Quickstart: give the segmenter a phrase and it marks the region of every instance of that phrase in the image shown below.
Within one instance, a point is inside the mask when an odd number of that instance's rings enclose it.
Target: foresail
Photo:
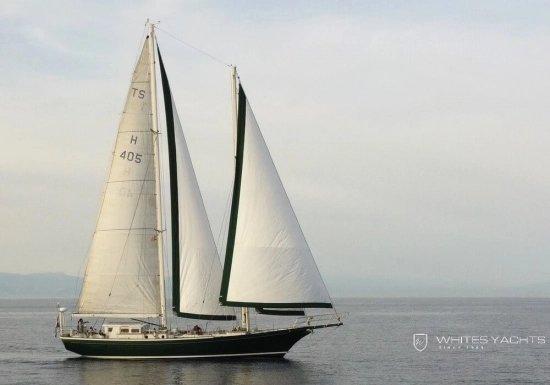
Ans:
[[[172,251],[173,265],[173,310],[176,315],[189,318],[228,320],[235,319],[234,308],[219,305],[218,297],[222,274],[221,264],[209,223],[176,108],[171,92],[161,56],[159,51],[159,57],[163,87],[166,116],[170,170]]]
[[[154,137],[152,131],[150,70],[149,59],[150,55],[148,42],[146,41],[135,69],[120,123],[109,174],[98,220],[88,257],[88,263],[78,307],[78,313],[117,317],[122,314],[147,317],[158,316],[161,312],[161,298],[159,284],[159,264],[157,252],[154,153]]]
[[[323,308],[332,307],[331,301],[278,174],[252,111],[241,86],[240,85],[237,134],[236,172],[228,241],[220,299],[226,305],[262,308],[299,308],[314,307]]]

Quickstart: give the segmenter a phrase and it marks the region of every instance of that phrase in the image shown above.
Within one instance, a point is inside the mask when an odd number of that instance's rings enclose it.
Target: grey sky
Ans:
[[[408,278],[465,284],[516,285],[545,281],[550,270],[550,187],[549,118],[547,105],[550,98],[550,3],[539,1],[448,1],[301,1],[255,2],[235,1],[4,1],[0,5],[3,77],[0,83],[0,108],[2,119],[0,213],[0,271],[20,273],[50,271],[78,274],[90,243],[105,176],[121,110],[147,18],[161,21],[159,28],[227,62],[236,64],[247,94],[322,274]],[[217,239],[232,179],[229,69],[159,31],[158,38],[214,232]]]

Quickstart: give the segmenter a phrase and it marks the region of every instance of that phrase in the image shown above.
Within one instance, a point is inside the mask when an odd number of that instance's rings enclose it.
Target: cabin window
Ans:
[[[129,329],[127,328],[121,328],[121,332],[124,333],[128,333],[129,331]]]
[[[108,332],[112,332],[113,330],[112,326],[111,328],[110,326],[108,329]]]
[[[141,331],[138,329],[131,329],[131,332],[134,333],[138,333]]]

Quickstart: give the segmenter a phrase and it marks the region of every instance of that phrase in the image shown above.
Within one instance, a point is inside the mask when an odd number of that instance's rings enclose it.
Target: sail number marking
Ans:
[[[136,153],[129,151],[124,150],[120,155],[121,158],[130,161],[130,162],[141,163],[142,158],[142,154]],[[132,135],[130,139],[130,144],[137,144],[138,138],[137,136]]]
[[[135,97],[137,92],[137,97],[140,99],[144,99],[145,97],[145,90],[138,89],[136,88],[132,88],[133,92],[132,98],[133,97]]]
[[[136,163],[141,163],[142,158],[142,154],[136,153],[129,151],[123,151],[120,155],[121,158],[131,162],[133,161]]]

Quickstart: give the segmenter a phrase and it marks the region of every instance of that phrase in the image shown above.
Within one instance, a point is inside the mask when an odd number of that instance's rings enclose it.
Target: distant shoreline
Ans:
[[[550,282],[508,287],[494,287],[479,285],[470,285],[454,283],[427,283],[421,280],[407,280],[370,276],[360,277],[354,276],[328,275],[325,282],[333,298],[545,298],[550,297]],[[69,299],[78,297],[82,284],[82,278],[59,272],[21,274],[0,272],[0,299],[41,299],[48,298]]]

